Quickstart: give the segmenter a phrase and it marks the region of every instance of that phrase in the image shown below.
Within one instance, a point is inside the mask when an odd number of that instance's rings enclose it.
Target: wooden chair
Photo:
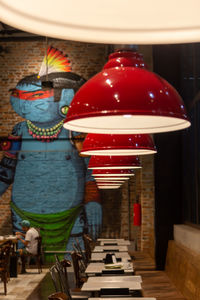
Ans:
[[[69,298],[65,293],[59,292],[55,292],[57,293],[54,293],[48,296],[48,300],[68,300]]]
[[[76,240],[76,245],[75,243],[76,251],[76,252],[80,253],[82,255],[83,261],[85,267],[86,269],[87,263],[88,265],[86,254],[87,253],[83,252],[83,251],[77,238]]]
[[[0,276],[2,283],[3,281],[4,287],[4,293],[6,296],[7,292],[7,283],[9,278],[9,274],[10,258],[11,246],[11,242],[7,242],[2,245],[1,244],[0,251]]]
[[[83,238],[85,250],[87,260],[87,264],[90,260],[91,258],[92,247],[93,249],[93,243],[94,243],[92,239],[91,237],[90,239],[90,236],[86,234],[83,234]]]
[[[60,282],[61,281],[59,275],[58,271],[56,267],[56,265],[53,265],[49,270],[53,284],[56,292],[62,291],[63,289]]]
[[[36,238],[38,242],[37,249],[37,254],[35,255],[36,259],[36,261],[38,269],[38,273],[42,273],[42,238],[43,237],[39,236]]]
[[[71,254],[74,270],[75,279],[76,287],[79,288],[81,287],[83,283],[87,281],[87,279],[84,273],[80,271],[80,266],[79,264],[82,259],[82,255],[74,251]]]
[[[50,268],[50,272],[52,280],[56,290],[56,292],[60,292],[64,293],[68,297],[67,299],[71,300],[80,299],[87,300],[90,295],[77,292],[72,292],[70,288],[63,268],[61,262],[56,262],[55,265]]]
[[[39,236],[35,238],[37,241],[37,254],[33,255],[34,254],[27,254],[24,256],[28,257],[28,262],[30,265],[30,261],[32,257],[35,259],[38,270],[39,275],[41,272],[42,274],[42,254],[43,256],[42,249],[42,238],[43,237]],[[24,258],[25,260],[26,262],[26,258]]]
[[[73,244],[73,248],[74,252],[78,253],[76,254],[81,254],[79,255],[83,258],[79,260],[80,264],[80,272],[84,273],[85,270],[87,266],[87,261],[86,256],[83,256],[82,253],[84,252],[80,251],[80,250],[78,246],[76,245],[78,244]]]

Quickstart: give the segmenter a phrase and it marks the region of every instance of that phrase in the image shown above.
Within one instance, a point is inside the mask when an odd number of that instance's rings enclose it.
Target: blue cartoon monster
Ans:
[[[71,72],[68,59],[57,49],[49,47],[41,69],[40,76],[33,75],[23,78],[12,91],[10,102],[16,113],[26,120],[15,125],[11,135],[3,144],[4,156],[0,164],[0,195],[2,195],[13,182],[11,203],[13,226],[13,231],[19,231],[21,219],[29,219],[32,225],[39,228],[43,239],[43,244],[46,250],[72,250],[74,242],[78,239],[80,244],[83,245],[82,236],[87,230],[95,239],[98,235],[101,227],[102,211],[99,194],[90,172],[87,168],[88,158],[79,156],[78,146],[80,147],[83,136],[79,133],[69,131],[63,128],[63,122],[74,94],[84,82],[83,78]]]

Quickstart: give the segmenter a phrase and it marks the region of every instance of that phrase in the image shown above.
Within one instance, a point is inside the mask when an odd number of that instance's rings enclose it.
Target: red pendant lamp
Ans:
[[[95,178],[101,177],[103,175],[105,177],[112,176],[110,175],[117,177],[126,176],[128,177],[133,176],[135,175],[133,171],[134,170],[112,170],[114,169],[110,170],[104,170],[100,169],[102,170],[94,170],[92,171],[92,175],[96,177]]]
[[[111,185],[113,186],[109,185],[101,185],[103,186],[98,186],[98,189],[117,189],[121,187],[118,185]]]
[[[104,180],[106,181],[101,181],[97,182],[97,185],[103,185],[107,184],[114,185],[121,185],[125,182],[113,181],[108,181]]]
[[[124,180],[123,180],[118,177],[118,179],[107,179],[106,177],[103,179],[95,178],[95,180],[97,183],[101,183],[106,181],[107,182],[113,182],[111,183],[115,182],[122,183],[126,181]]]
[[[131,155],[140,155],[153,154],[157,152],[153,141],[150,135],[146,134],[139,134],[135,135],[127,134],[121,135],[123,134],[98,134],[88,133],[83,143],[83,148],[82,146],[81,154],[86,155],[101,155],[106,156],[110,155],[114,156]]]
[[[136,156],[91,156],[88,166],[89,169],[98,170],[105,169],[103,170],[108,170],[129,169],[136,169],[141,168],[141,164],[139,158]]]
[[[119,177],[115,177],[113,176],[107,177],[103,176],[101,177],[97,177],[99,178],[93,177],[96,179],[98,179],[98,181],[109,180],[117,180],[115,181],[119,180]],[[127,180],[130,178],[128,177],[120,177],[121,180]]]
[[[142,56],[135,52],[123,50],[119,50],[109,55],[109,60],[101,71],[85,83],[78,91],[75,95],[71,103],[64,125],[67,129],[77,131],[95,133],[122,134],[155,133],[179,130],[189,127],[190,123],[187,117],[183,101],[175,89],[165,80],[156,74],[145,69],[145,65]]]
[[[106,181],[106,179],[102,181],[101,180],[97,181],[99,180],[96,180],[97,185],[110,184],[110,183],[113,184],[123,184],[124,182],[125,181],[116,180],[112,180]]]

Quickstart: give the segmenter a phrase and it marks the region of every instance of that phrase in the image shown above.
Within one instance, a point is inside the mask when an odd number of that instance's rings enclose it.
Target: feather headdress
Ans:
[[[39,77],[55,72],[69,72],[71,71],[71,67],[70,62],[67,57],[67,56],[63,54],[64,53],[55,48],[51,46],[49,46],[47,51],[47,55],[45,56],[40,69],[38,76]]]

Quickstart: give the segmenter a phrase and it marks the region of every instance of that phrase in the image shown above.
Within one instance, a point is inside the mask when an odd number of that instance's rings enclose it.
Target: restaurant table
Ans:
[[[8,241],[12,241],[13,244],[16,244],[18,240],[17,239],[16,235],[6,235],[4,236],[0,236],[0,244],[4,243]]]
[[[124,260],[132,261],[131,260],[131,258],[129,254],[127,253],[129,252],[93,252],[91,255],[91,256],[90,260],[93,261],[103,261],[103,259],[105,259],[107,254],[110,253],[110,254],[114,254],[117,260],[120,259],[123,261]]]
[[[115,246],[95,246],[95,247],[92,252],[111,252],[109,251],[114,252],[128,252],[128,250],[127,246],[117,246],[113,245]]]
[[[98,277],[100,276],[88,277],[88,278],[87,282],[90,283],[95,282],[93,283],[98,282],[113,282],[126,281],[137,282],[141,283],[142,281],[142,279],[140,275],[135,275],[131,276],[104,276]]]
[[[121,239],[113,238],[99,238],[98,237],[97,242],[105,241],[110,242],[123,241],[126,239],[120,238]]]
[[[85,271],[86,275],[91,276],[98,275],[102,276],[100,275],[120,275],[124,274],[126,275],[130,275],[134,274],[134,270],[132,264],[130,263],[118,263],[118,266],[123,266],[120,268],[121,267],[114,269],[106,269],[111,265],[105,265],[105,264],[101,262],[99,263],[89,263]],[[112,268],[114,265],[117,266],[115,265],[117,264],[112,264]]]
[[[152,297],[154,298],[150,297],[116,297],[113,299],[114,298],[105,297],[107,298],[99,297],[101,298],[95,297],[91,297],[87,299],[90,300],[156,300],[156,298]]]
[[[139,282],[135,282],[131,281],[121,280],[122,281],[104,282],[85,282],[81,288],[81,291],[88,292],[101,292],[103,289],[116,290],[120,292],[120,289],[127,289],[131,292],[132,291],[140,291],[142,290],[141,283]]]
[[[123,246],[127,246],[131,244],[129,240],[116,240],[112,241],[108,240],[110,241],[103,240],[105,241],[100,241],[100,246],[107,245],[115,245],[120,246],[118,245]]]

